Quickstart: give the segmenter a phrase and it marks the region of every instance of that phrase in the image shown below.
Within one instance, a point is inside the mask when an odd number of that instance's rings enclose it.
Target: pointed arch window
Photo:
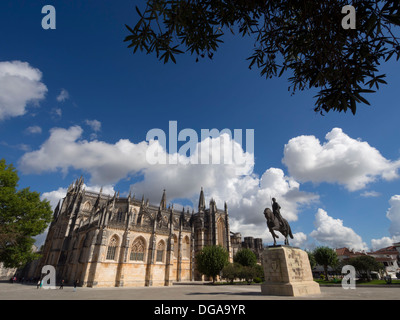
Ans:
[[[92,207],[90,202],[88,201],[86,201],[83,206],[83,210],[86,211],[91,211]]]
[[[161,240],[158,244],[157,246],[156,255],[156,262],[163,262],[164,258],[165,245],[164,241]]]
[[[132,246],[130,257],[130,260],[135,261],[144,261],[145,245],[144,239],[143,238],[139,238],[135,240]]]
[[[116,253],[118,245],[118,240],[116,236],[113,236],[110,241],[108,246],[106,258],[108,260],[116,260]]]
[[[117,220],[116,218],[117,222],[122,222],[123,218],[123,213],[119,208],[117,215]]]
[[[225,237],[225,224],[223,219],[219,219],[217,225],[217,229],[218,245],[224,246],[224,248],[226,244]]]

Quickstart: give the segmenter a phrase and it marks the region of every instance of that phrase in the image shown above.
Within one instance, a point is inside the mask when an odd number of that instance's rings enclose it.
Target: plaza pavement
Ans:
[[[400,286],[365,287],[360,285],[353,289],[344,289],[340,286],[331,287],[321,286],[321,294],[298,297],[266,296],[261,294],[260,285],[220,285],[216,286],[199,284],[195,285],[175,285],[168,287],[95,288],[78,287],[75,293],[72,286],[64,286],[64,289],[37,289],[35,285],[4,283],[0,283],[0,300],[203,300],[316,300],[400,300]]]

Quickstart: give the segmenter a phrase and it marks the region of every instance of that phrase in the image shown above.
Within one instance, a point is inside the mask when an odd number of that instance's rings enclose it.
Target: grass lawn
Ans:
[[[366,281],[357,281],[356,283],[361,285],[365,284],[374,285],[378,285],[387,284],[385,280],[375,280],[375,279],[368,282]],[[391,284],[400,284],[400,280],[392,280]]]
[[[376,279],[369,281],[365,281],[357,280],[356,283],[358,285],[385,285],[387,284],[385,280],[374,280]],[[341,279],[337,279],[336,282],[332,280],[331,281],[327,281],[319,279],[314,279],[317,283],[326,285],[335,284],[341,284]],[[392,280],[392,284],[400,284],[400,280]]]

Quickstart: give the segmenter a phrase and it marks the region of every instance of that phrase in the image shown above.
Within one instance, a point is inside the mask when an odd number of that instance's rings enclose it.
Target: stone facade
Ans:
[[[262,294],[267,295],[300,296],[314,294],[320,294],[319,284],[313,281],[310,263],[306,252],[298,248],[287,246],[276,246],[264,249],[262,256],[265,281],[261,286],[261,290]]]
[[[0,262],[0,281],[9,280],[14,276],[17,270],[16,268],[6,268],[4,267],[2,262]]]
[[[42,257],[36,271],[38,277],[43,264],[56,266],[57,281],[63,280],[70,284],[78,279],[80,285],[89,287],[156,286],[169,286],[175,281],[190,281],[202,279],[195,269],[195,256],[205,245],[221,245],[227,249],[232,260],[232,250],[230,237],[228,213],[226,203],[223,211],[218,209],[214,200],[210,200],[209,209],[206,208],[203,189],[200,193],[198,212],[178,211],[166,205],[166,196],[165,189],[159,206],[150,205],[148,200],[138,200],[130,195],[126,198],[119,197],[119,193],[113,196],[90,192],[83,189],[83,179],[80,178],[68,188],[66,196],[55,209],[54,214],[42,252]]]
[[[260,238],[248,237],[244,237],[243,242],[242,239],[241,233],[237,232],[235,233],[231,232],[231,239],[232,253],[234,257],[238,251],[245,248],[249,249],[253,251],[257,258],[257,263],[261,264],[262,257],[262,253],[264,248],[263,244],[263,240]]]

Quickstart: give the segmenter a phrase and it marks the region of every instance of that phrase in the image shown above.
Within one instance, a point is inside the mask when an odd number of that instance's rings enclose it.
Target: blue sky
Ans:
[[[330,113],[323,117],[313,111],[315,91],[305,91],[290,95],[288,75],[268,80],[261,78],[257,69],[249,70],[246,58],[251,55],[252,40],[228,35],[212,60],[205,59],[195,63],[195,56],[177,56],[177,64],[159,62],[154,55],[132,54],[123,40],[127,34],[124,24],[134,25],[137,18],[134,1],[18,1],[1,1],[0,7],[0,157],[16,166],[20,175],[20,187],[30,187],[55,203],[72,181],[83,174],[87,188],[97,190],[101,186],[109,192],[119,191],[126,196],[130,189],[140,198],[143,194],[156,204],[160,201],[163,188],[167,190],[168,201],[175,203],[175,207],[196,204],[200,188],[204,187],[207,200],[214,196],[220,208],[227,201],[231,217],[231,229],[245,236],[262,237],[266,243],[271,242],[262,213],[274,195],[282,207],[282,215],[288,219],[295,234],[294,244],[307,248],[320,245],[370,250],[390,245],[394,241],[400,241],[400,141],[400,113],[398,95],[400,84],[399,64],[394,61],[381,66],[381,72],[387,74],[387,85],[367,97],[372,106],[359,105],[357,115]],[[219,166],[182,165],[148,166],[142,156],[147,147],[146,135],[149,130],[160,127],[168,134],[169,121],[177,121],[179,131],[186,128],[194,129],[200,136],[201,129],[254,129],[254,162],[249,176],[236,176],[230,169]],[[56,9],[56,30],[45,30],[41,28],[42,6],[52,4]]]

